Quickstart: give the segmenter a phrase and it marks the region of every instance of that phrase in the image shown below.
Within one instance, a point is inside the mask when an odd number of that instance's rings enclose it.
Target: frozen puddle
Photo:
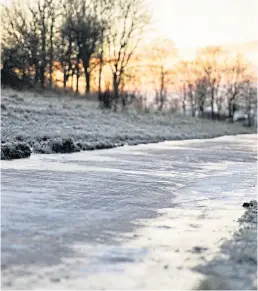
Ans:
[[[217,253],[222,242],[231,236],[237,226],[237,220],[243,213],[242,203],[256,197],[256,135],[242,135],[244,136],[225,137],[208,140],[180,141],[91,152],[85,152],[66,155],[42,155],[32,156],[29,160],[2,161],[2,288],[7,289],[115,289],[162,290],[194,289],[204,276],[191,270],[195,266],[207,260],[211,260]]]

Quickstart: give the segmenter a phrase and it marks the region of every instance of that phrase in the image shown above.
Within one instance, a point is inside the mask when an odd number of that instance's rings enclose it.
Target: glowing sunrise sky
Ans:
[[[153,15],[154,21],[158,32],[168,38],[173,39],[180,48],[227,44],[247,42],[257,40],[257,34],[258,0],[147,0],[150,10]]]
[[[173,40],[182,53],[189,56],[193,54],[197,48],[212,45],[240,45],[246,43],[252,43],[252,48],[250,48],[253,57],[257,58],[257,54],[253,51],[258,47],[253,45],[258,39],[258,0],[146,0],[150,11],[153,16],[155,32],[153,34]]]
[[[197,48],[212,45],[218,45],[230,47],[235,44],[241,47],[241,52],[251,54],[251,58],[256,60],[258,48],[256,43],[258,40],[258,0],[145,0],[154,22],[151,29],[151,32],[146,35],[147,42],[156,38],[166,38],[174,41],[177,48],[179,48],[179,54],[185,57],[189,57],[193,56]],[[11,0],[0,0],[0,3],[7,3]],[[243,52],[243,44],[245,48]]]

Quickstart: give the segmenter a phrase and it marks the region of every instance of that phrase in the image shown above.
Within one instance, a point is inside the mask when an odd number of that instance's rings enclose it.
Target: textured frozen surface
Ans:
[[[109,111],[103,111],[97,108],[97,103],[80,99],[70,98],[66,96],[51,96],[51,93],[45,93],[45,96],[29,92],[18,92],[6,89],[2,91],[1,105],[2,104],[1,117],[2,133],[1,137],[3,142],[18,141],[23,141],[27,143],[32,147],[34,152],[43,153],[66,152],[73,152],[79,150],[88,150],[108,148],[126,144],[131,145],[169,140],[176,140],[213,137],[232,134],[249,133],[255,131],[238,125],[191,118],[175,114],[138,113],[132,110],[123,113],[116,113]]]
[[[243,213],[242,203],[256,198],[256,135],[238,135],[206,140],[175,141],[98,151],[67,154],[41,155],[33,155],[27,160],[2,161],[2,288],[7,289],[145,289],[190,289],[206,278],[204,272],[196,272],[191,269],[221,255],[220,246],[226,238],[230,240],[233,232],[237,230],[238,224],[237,220]],[[253,267],[253,262],[243,256],[244,263],[229,260],[228,274],[224,274],[227,280],[233,280],[234,288],[239,281],[235,279],[237,274]],[[254,248],[255,240],[251,235],[248,240],[244,237],[237,242],[243,249]],[[242,278],[240,287],[249,288],[253,282],[249,278]],[[230,255],[234,256],[236,248],[229,248]]]

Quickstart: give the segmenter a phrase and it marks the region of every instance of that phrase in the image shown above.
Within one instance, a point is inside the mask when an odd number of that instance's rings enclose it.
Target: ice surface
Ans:
[[[67,154],[33,155],[27,160],[2,161],[2,286],[6,289],[103,289],[172,290],[192,288],[204,275],[193,272],[193,267],[217,255],[220,245],[237,227],[237,220],[244,211],[242,204],[256,197],[256,157],[257,135],[239,135],[206,140],[178,141],[118,148],[108,150]],[[250,264],[237,264],[231,259],[229,270],[229,280],[234,280],[234,276],[244,268],[250,273]],[[249,289],[250,279],[242,283]],[[242,245],[248,247],[246,240],[242,238]],[[196,252],[196,247],[206,251]],[[229,252],[235,252],[233,246]]]

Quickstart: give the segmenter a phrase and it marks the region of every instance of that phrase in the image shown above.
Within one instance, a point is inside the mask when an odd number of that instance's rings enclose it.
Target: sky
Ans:
[[[241,45],[245,43],[253,43],[258,40],[258,0],[146,0],[149,9],[153,17],[155,30],[155,34],[173,40],[178,48],[186,54],[192,54],[197,48],[212,45]],[[256,48],[252,45],[252,50]],[[248,46],[245,47],[248,51]]]
[[[150,34],[145,38],[166,38],[175,42],[175,46],[179,49],[179,54],[189,58],[194,57],[195,52],[198,48],[211,45],[225,45],[232,49],[236,48],[240,46],[242,51],[250,54],[252,58],[258,58],[257,52],[253,52],[258,50],[258,0],[145,0],[148,8],[153,18],[153,23]],[[10,2],[8,0],[0,0],[0,3]],[[252,44],[249,47],[248,43]],[[257,43],[255,46],[255,40]]]
[[[257,40],[257,31],[258,4],[257,0],[147,0],[148,5],[150,10],[153,15],[155,25],[160,33],[166,37],[173,39],[176,43],[178,47],[185,48],[203,46],[217,44],[228,44],[252,41]]]

